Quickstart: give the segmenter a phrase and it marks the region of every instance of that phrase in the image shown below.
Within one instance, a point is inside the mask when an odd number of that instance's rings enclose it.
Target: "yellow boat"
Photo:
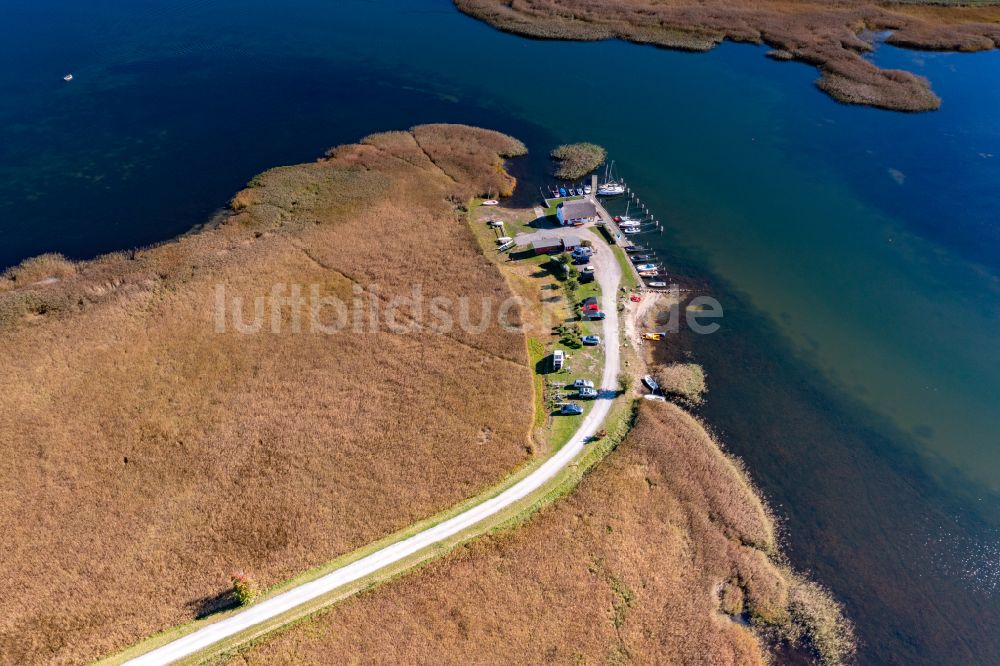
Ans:
[[[642,337],[647,340],[659,341],[662,340],[663,336],[661,333],[645,333]]]

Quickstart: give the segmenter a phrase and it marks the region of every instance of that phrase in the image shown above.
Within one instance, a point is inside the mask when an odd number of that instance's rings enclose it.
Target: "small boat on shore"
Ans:
[[[659,341],[663,339],[663,335],[660,333],[645,333],[642,337],[647,340],[654,341]]]
[[[482,202],[483,207],[484,206],[495,206],[499,205],[499,201],[494,199],[487,199]]]
[[[647,286],[654,288],[667,288],[667,283],[662,281],[650,281]]]
[[[660,390],[658,384],[652,375],[645,375],[642,379],[642,381],[651,391],[656,392]]]
[[[585,195],[590,195],[592,191],[592,189],[590,185],[586,185],[583,187],[583,191]]]

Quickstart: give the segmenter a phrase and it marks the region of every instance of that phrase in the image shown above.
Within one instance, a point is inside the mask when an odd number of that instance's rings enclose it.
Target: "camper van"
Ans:
[[[565,360],[565,352],[562,350],[554,350],[552,357],[552,362],[553,370],[561,370],[564,364]]]

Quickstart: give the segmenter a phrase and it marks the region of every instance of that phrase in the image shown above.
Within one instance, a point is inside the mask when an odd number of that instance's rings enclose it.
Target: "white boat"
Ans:
[[[67,75],[63,77],[63,80],[68,82],[73,80],[73,75],[71,74],[67,74]]]
[[[641,220],[633,218],[625,217],[621,217],[617,224],[621,227],[638,227],[642,224]]]
[[[499,201],[494,199],[487,199],[482,202],[482,205],[487,206],[495,206],[499,205]]]
[[[497,239],[497,244],[501,245],[505,244],[513,240],[512,238],[507,236],[504,236]]]
[[[600,196],[617,196],[625,193],[625,185],[615,180],[613,176],[613,169],[614,163],[613,161],[606,170],[605,178],[605,182],[599,185],[597,193]]]
[[[583,190],[584,194],[587,195],[591,194],[592,190],[591,186],[589,185],[584,185]]]
[[[658,384],[652,375],[647,375],[642,378],[643,383],[652,391],[656,393],[659,389]]]
[[[640,264],[636,266],[636,270],[641,271],[647,271],[656,270],[657,268],[656,264],[650,263],[646,263],[644,264]]]
[[[666,282],[658,281],[651,281],[653,282],[648,282],[648,286],[650,287],[657,288],[664,288],[668,287]]]
[[[626,234],[636,234],[641,233],[641,229],[637,227],[627,227],[622,229],[622,231]]]

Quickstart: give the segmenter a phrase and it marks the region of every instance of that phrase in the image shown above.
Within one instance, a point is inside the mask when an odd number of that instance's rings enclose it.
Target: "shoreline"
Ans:
[[[885,43],[917,50],[974,52],[1000,48],[1000,5],[942,6],[929,3],[872,5],[856,0],[831,7],[812,0],[800,5],[774,0],[743,6],[723,0],[710,0],[708,5],[690,0],[677,4],[661,5],[648,0],[632,0],[621,6],[592,5],[575,10],[551,0],[530,0],[515,7],[502,0],[452,0],[459,10],[502,31],[533,38],[578,41],[615,39],[673,49],[706,52],[725,40],[768,45],[772,50],[766,55],[775,60],[794,60],[816,67],[820,74],[815,86],[837,101],[903,112],[921,112],[939,109],[941,102],[926,79],[903,70],[883,70],[862,57],[876,47],[863,36],[889,30]]]
[[[114,270],[115,263],[120,262],[122,267],[130,267],[130,263],[141,259],[142,254],[161,254],[171,247],[191,243],[197,245],[220,240],[216,238],[205,239],[216,234],[223,236],[235,234],[237,238],[245,236],[245,232],[238,229],[241,215],[245,215],[248,206],[261,206],[260,211],[266,211],[265,203],[252,203],[257,195],[252,186],[234,197],[232,206],[234,213],[224,218],[229,223],[210,227],[202,227],[202,233],[186,234],[144,251],[133,252],[128,258],[121,256],[122,253],[99,258],[91,262],[65,263],[72,269],[66,279],[61,282],[52,282],[48,276],[32,282],[27,287],[36,287],[40,290],[51,285],[60,284],[58,291],[66,290],[72,294],[82,284],[92,284],[95,278],[103,280],[112,287],[95,295],[98,300],[102,300],[111,294],[134,293],[134,287],[130,290],[126,274],[117,274]],[[655,318],[658,308],[669,304],[669,294],[661,292],[641,291],[643,298],[638,304],[625,300],[623,327],[630,341],[630,347],[636,352],[630,355],[642,369],[643,374],[648,370],[650,346],[641,339],[641,330],[649,325],[651,316]],[[570,483],[567,487],[553,496],[547,489],[545,497],[540,500],[544,505],[568,492],[573,491],[582,475],[590,466],[598,463],[615,448],[613,443],[606,450],[594,448],[587,449],[592,453],[579,452],[589,461],[575,469],[567,469],[568,477],[559,483]],[[725,460],[725,465],[732,465],[732,473],[742,480],[742,485],[751,498],[750,502],[763,507],[765,504],[738,461],[733,460],[716,446],[708,454],[712,456],[719,455]],[[765,528],[765,532],[772,535],[761,542],[763,551],[769,552],[774,549],[773,543],[773,524]],[[21,296],[21,289],[15,289],[0,293],[0,302]],[[701,434],[707,441],[712,439],[700,421],[693,417]],[[783,613],[771,617],[771,621],[776,627],[785,622]],[[622,297],[616,288],[614,292],[606,295],[613,302]],[[520,513],[507,519],[519,522],[524,520]],[[265,231],[255,238],[259,239],[272,232]],[[791,578],[784,581],[788,588],[792,587]],[[475,536],[465,535],[460,538],[459,542]],[[532,505],[528,510],[534,512],[536,505]],[[660,406],[651,406],[646,409],[656,409]],[[263,216],[273,224],[275,220]],[[207,247],[218,247],[214,242]],[[24,270],[25,263],[17,267]],[[608,384],[607,377],[602,384]],[[566,456],[572,449],[566,449]],[[398,576],[402,571],[392,574]],[[609,370],[605,369],[604,374],[608,374]],[[621,437],[628,436],[626,431]],[[57,262],[57,266],[65,267]],[[776,564],[769,561],[770,566]]]

